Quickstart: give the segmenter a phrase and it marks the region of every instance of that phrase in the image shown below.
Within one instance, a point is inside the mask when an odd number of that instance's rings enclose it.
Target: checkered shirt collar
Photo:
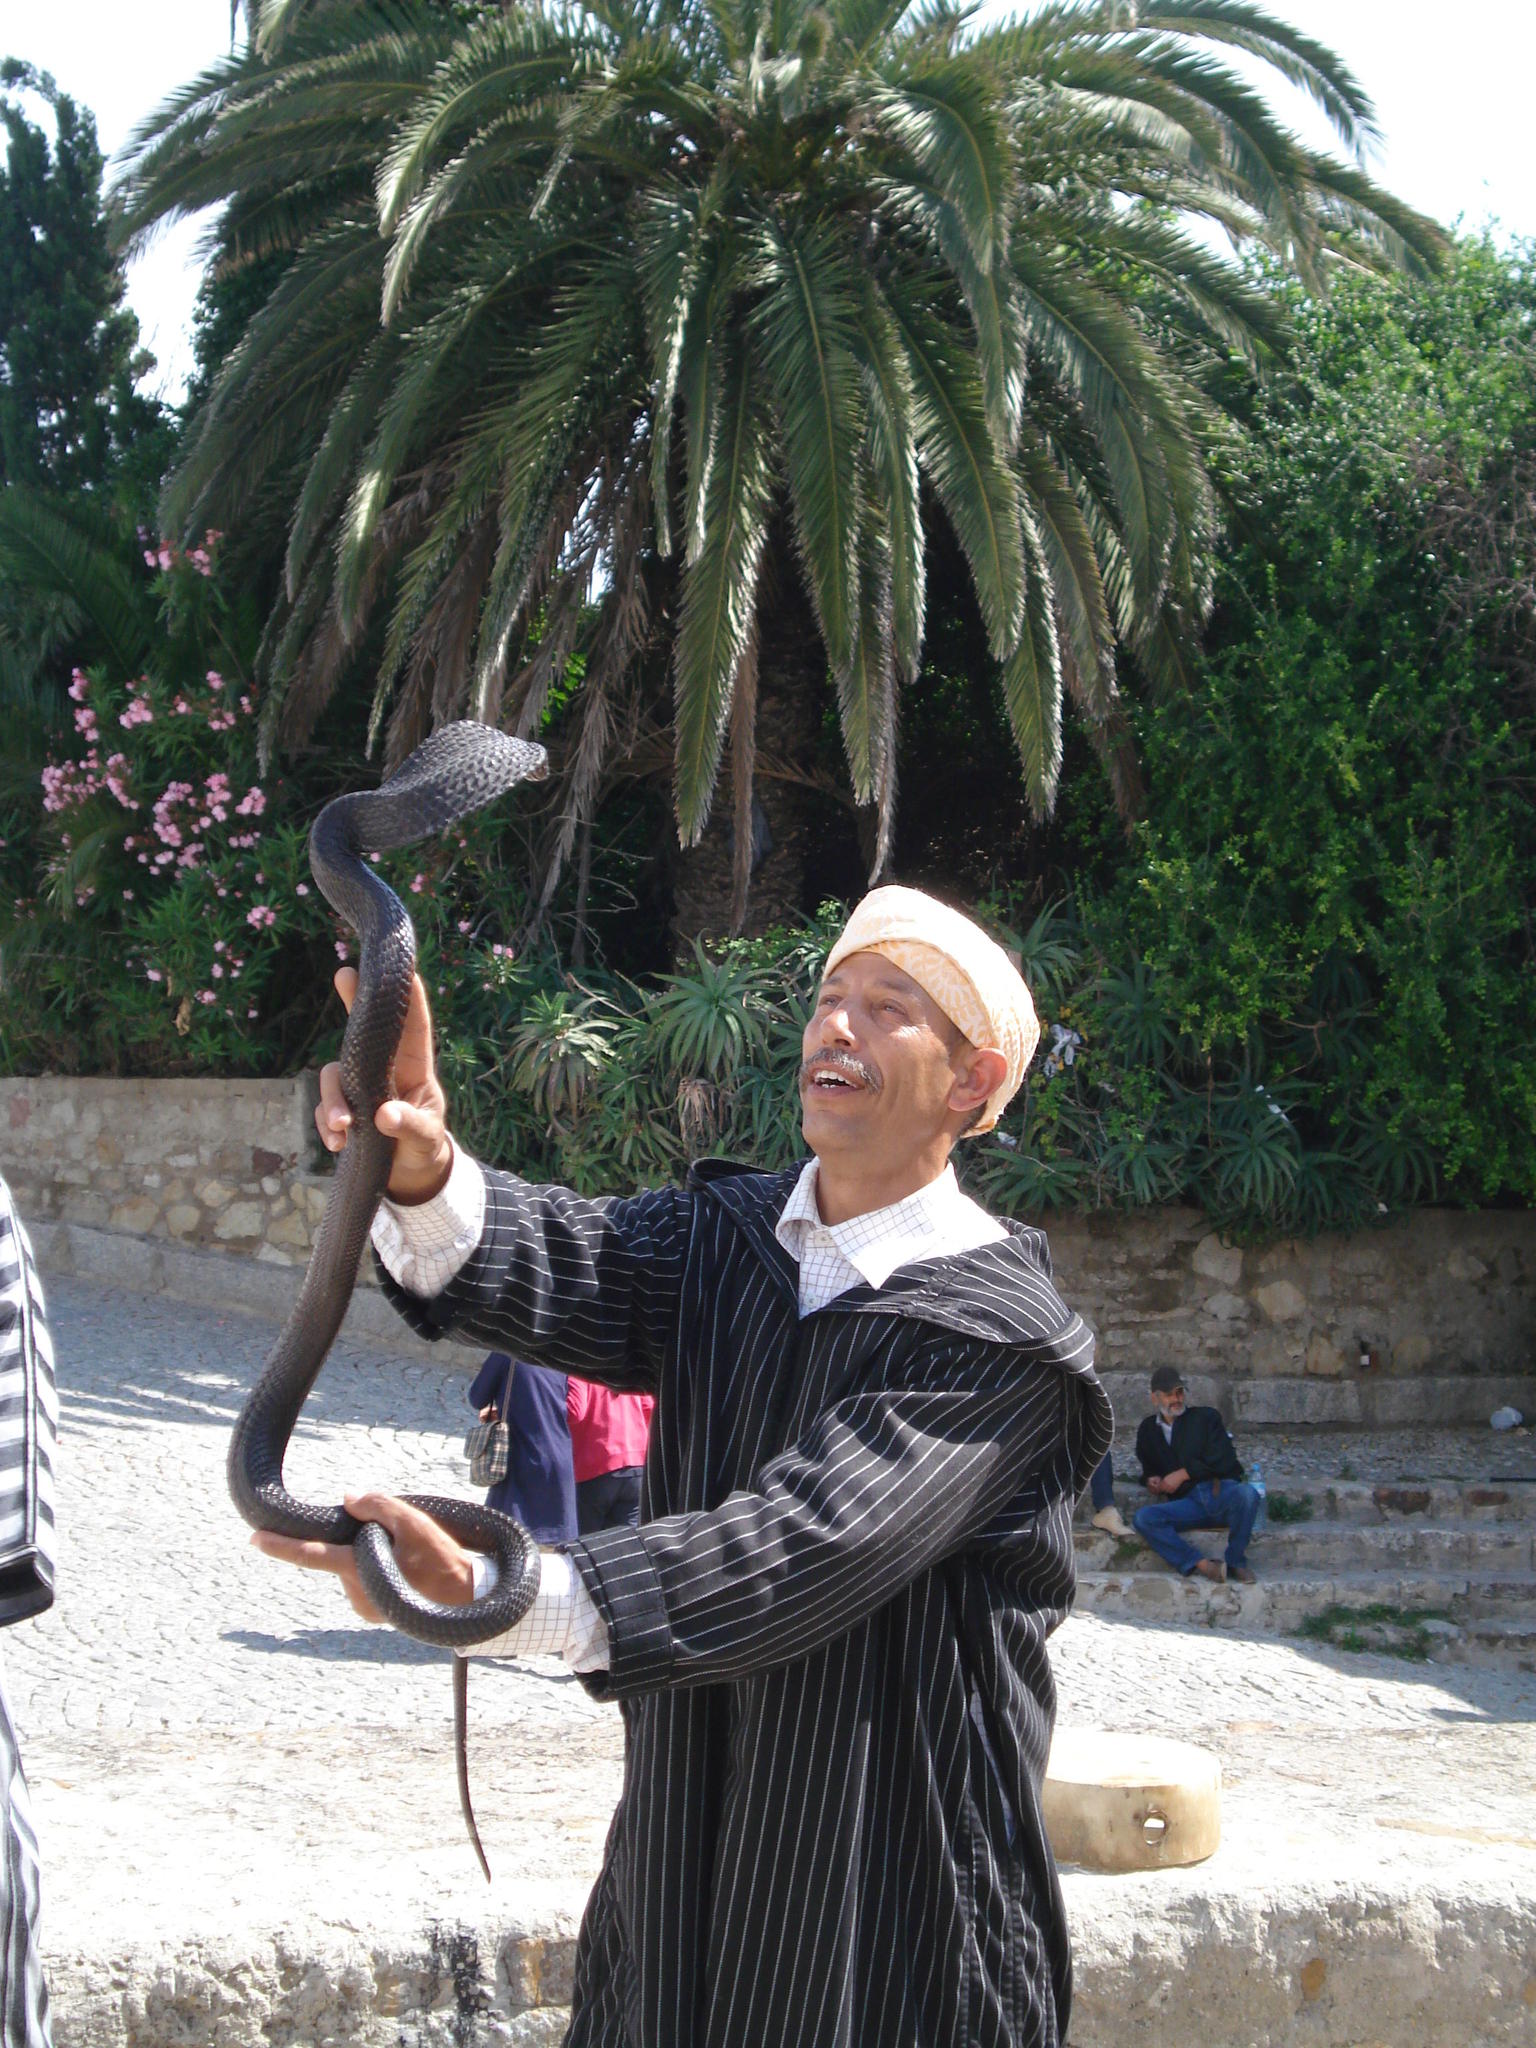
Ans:
[[[774,1228],[779,1243],[800,1264],[816,1244],[829,1242],[867,1285],[879,1289],[899,1267],[924,1259],[954,1255],[998,1240],[1007,1234],[1001,1225],[961,1192],[952,1166],[947,1166],[939,1178],[901,1201],[830,1226],[822,1223],[817,1206],[817,1161],[807,1161]]]

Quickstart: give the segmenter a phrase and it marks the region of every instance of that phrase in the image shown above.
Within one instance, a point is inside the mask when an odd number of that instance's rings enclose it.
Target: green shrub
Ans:
[[[1315,1506],[1311,1496],[1269,1491],[1266,1500],[1266,1510],[1269,1522],[1273,1525],[1283,1525],[1304,1523],[1314,1518]]]
[[[1186,1199],[1236,1231],[1301,1232],[1360,1225],[1420,1201],[1529,1202],[1536,1192],[1536,946],[1529,908],[1536,842],[1536,281],[1529,251],[1503,257],[1481,245],[1462,249],[1444,279],[1410,288],[1375,280],[1341,280],[1328,302],[1293,306],[1299,336],[1290,376],[1250,398],[1247,434],[1228,458],[1238,513],[1221,568],[1214,630],[1189,692],[1133,714],[1149,790],[1146,813],[1116,874],[1038,917],[1022,944],[1045,998],[1047,1046],[997,1144],[974,1155],[971,1176],[1003,1207],[1062,1210]],[[1025,924],[1024,901],[1000,889],[993,908],[1005,924]]]

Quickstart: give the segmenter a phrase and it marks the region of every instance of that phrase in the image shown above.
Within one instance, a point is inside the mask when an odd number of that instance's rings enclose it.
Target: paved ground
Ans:
[[[487,1930],[506,1976],[512,1934],[569,1932],[591,1878],[619,1781],[620,1724],[555,1665],[477,1669],[471,1688],[472,1770],[496,1884],[488,1896],[462,1837],[453,1788],[447,1659],[357,1622],[328,1582],[274,1567],[251,1552],[223,1489],[229,1424],[273,1337],[272,1324],[58,1280],[51,1289],[62,1389],[60,1600],[49,1616],[7,1634],[3,1655],[44,1841],[46,1938],[63,1992],[61,2043],[408,2039],[405,2030],[348,2032],[331,2010],[354,1974],[355,2003],[391,2009],[378,1958],[446,1926]],[[1127,1990],[1174,1966],[1157,1933],[1277,1946],[1275,2017],[1206,2021],[1205,2041],[1536,2041],[1536,1967],[1529,1950],[1536,1877],[1536,1677],[1356,1657],[1295,1643],[1127,1625],[1084,1615],[1056,1638],[1064,1720],[1179,1734],[1216,1748],[1226,1776],[1224,1847],[1200,1869],[1125,1880],[1067,1879],[1084,1980],[1082,2043],[1160,2038],[1167,2018],[1117,2019]],[[469,1418],[462,1376],[341,1344],[326,1367],[288,1467],[300,1495],[334,1500],[344,1479],[426,1491],[467,1491],[459,1444]],[[1341,1999],[1283,1989],[1348,1935],[1363,1962],[1376,1913],[1391,1974],[1406,1985],[1403,1927],[1415,1913],[1449,2013],[1468,2004],[1448,1931],[1454,1920],[1491,2004],[1470,2032],[1416,2005],[1413,2035],[1359,2030],[1380,1989]],[[277,1951],[287,2019],[236,2025],[251,1942]],[[1494,1470],[1485,1438],[1416,1445],[1442,1469]],[[328,2018],[307,2023],[292,2002],[308,1968]],[[1353,1438],[1345,1451],[1361,1478],[1394,1447]],[[552,2039],[515,2021],[485,2039]],[[1318,1449],[1266,1458],[1278,1474]],[[188,1943],[224,1962],[195,1971]],[[138,1979],[159,1968],[157,2006]]]

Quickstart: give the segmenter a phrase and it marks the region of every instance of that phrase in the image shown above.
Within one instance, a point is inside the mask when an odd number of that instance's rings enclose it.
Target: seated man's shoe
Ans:
[[[1227,1567],[1222,1563],[1213,1559],[1201,1559],[1194,1568],[1196,1574],[1217,1583],[1223,1583],[1227,1575]]]
[[[1226,1567],[1226,1576],[1229,1580],[1242,1584],[1248,1585],[1256,1583],[1256,1576],[1252,1569],[1244,1565],[1231,1565]]]
[[[1134,1532],[1121,1516],[1117,1507],[1111,1504],[1091,1515],[1092,1526],[1121,1539],[1132,1539]]]

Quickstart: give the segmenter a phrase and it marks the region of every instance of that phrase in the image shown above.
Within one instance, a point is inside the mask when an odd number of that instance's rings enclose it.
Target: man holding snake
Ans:
[[[1029,992],[1007,956],[972,921],[917,891],[882,887],[863,899],[831,953],[805,1039],[799,1085],[808,1163],[776,1175],[705,1161],[678,1187],[596,1202],[477,1165],[448,1136],[425,994],[418,979],[380,1128],[397,1146],[373,1237],[391,1295],[413,1329],[506,1349],[656,1400],[639,1529],[610,1529],[542,1557],[539,1598],[518,1628],[475,1654],[560,1653],[625,1714],[625,1784],[579,1942],[570,2044],[591,2048],[1053,2048],[1066,2037],[1072,1972],[1062,1899],[1041,1819],[1041,1787],[1055,1707],[1046,1641],[1074,1597],[1071,1507],[1110,1442],[1110,1408],[1092,1370],[1092,1335],[1054,1292],[1043,1234],[992,1218],[960,1192],[948,1157],[958,1138],[990,1129],[1020,1083],[1039,1036]],[[493,1569],[404,1502],[363,1494],[347,1508],[388,1528],[404,1573],[428,1597],[463,1604]],[[365,1615],[352,1549],[260,1533],[267,1554],[335,1573]],[[330,1150],[343,1147],[350,1118],[334,1067],[325,1069],[316,1124]]]

